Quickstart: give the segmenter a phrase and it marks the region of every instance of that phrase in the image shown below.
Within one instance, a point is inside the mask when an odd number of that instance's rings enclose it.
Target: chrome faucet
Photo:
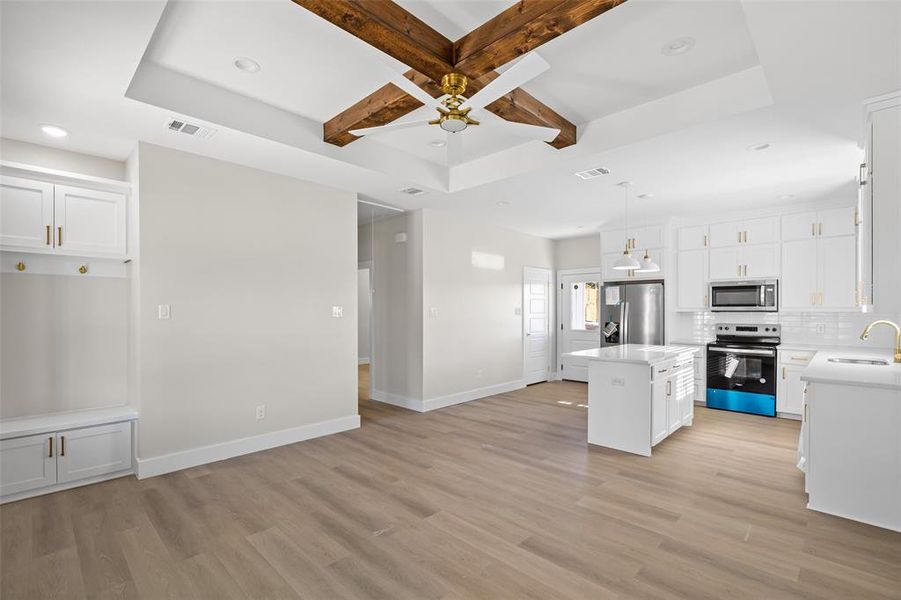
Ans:
[[[892,327],[894,328],[896,333],[895,336],[894,361],[896,363],[901,363],[901,327],[897,324],[891,321],[885,320],[877,320],[868,324],[860,336],[860,340],[867,340],[873,327],[880,324]]]

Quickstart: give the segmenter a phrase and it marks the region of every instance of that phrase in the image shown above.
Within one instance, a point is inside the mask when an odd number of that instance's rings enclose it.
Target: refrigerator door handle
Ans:
[[[629,303],[624,300],[621,307],[622,315],[621,319],[622,325],[622,344],[629,344]]]

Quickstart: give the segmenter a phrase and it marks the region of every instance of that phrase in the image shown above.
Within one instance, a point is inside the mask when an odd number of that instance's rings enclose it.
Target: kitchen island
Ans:
[[[565,356],[587,358],[589,364],[588,383],[588,443],[650,457],[652,447],[684,425],[691,425],[693,420],[694,360],[700,348],[687,346],[654,346],[635,344],[625,344],[616,346],[586,350],[570,353]]]

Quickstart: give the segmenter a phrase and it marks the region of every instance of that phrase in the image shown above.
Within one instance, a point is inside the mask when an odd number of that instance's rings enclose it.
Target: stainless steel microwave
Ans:
[[[710,283],[710,307],[713,312],[778,312],[778,280],[746,280],[744,281],[723,281]]]

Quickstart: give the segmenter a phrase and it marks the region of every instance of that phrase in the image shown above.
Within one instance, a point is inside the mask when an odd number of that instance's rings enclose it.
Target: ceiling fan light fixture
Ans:
[[[674,56],[684,54],[690,51],[695,46],[696,40],[691,37],[682,37],[670,41],[663,45],[661,52],[666,56]]]
[[[261,69],[261,65],[256,61],[252,59],[245,57],[239,57],[235,59],[234,64],[235,67],[240,70],[249,73],[258,73]]]
[[[439,127],[444,130],[451,133],[457,133],[467,129],[468,124],[464,117],[456,114],[449,114],[442,117],[439,122]]]

